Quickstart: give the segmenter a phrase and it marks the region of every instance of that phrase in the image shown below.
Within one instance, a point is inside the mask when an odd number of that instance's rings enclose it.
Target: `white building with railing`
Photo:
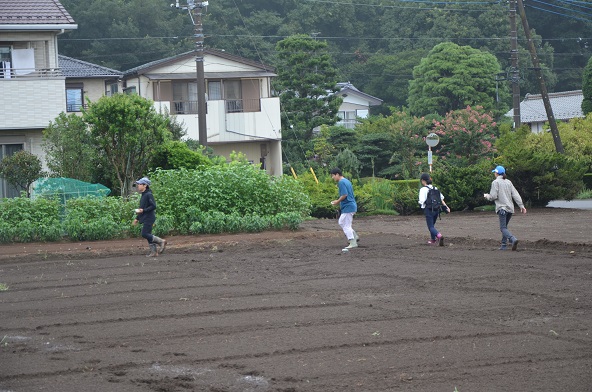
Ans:
[[[339,109],[338,116],[341,120],[336,123],[336,125],[345,127],[349,129],[355,128],[359,118],[368,118],[371,106],[376,106],[381,105],[383,101],[378,98],[365,93],[359,90],[349,82],[339,83],[336,85],[341,89],[335,94],[343,99],[343,101]]]
[[[263,64],[221,51],[206,49],[204,53],[204,67],[206,102],[207,145],[213,148],[215,154],[227,157],[234,151],[244,153],[249,161],[260,165],[271,175],[282,175],[280,99],[271,95],[271,78],[276,75],[271,68]],[[186,126],[187,138],[199,141],[197,104],[198,100],[195,52],[188,52],[173,57],[152,62],[124,72],[123,82],[124,92],[135,93],[154,101],[157,110],[166,110]]]

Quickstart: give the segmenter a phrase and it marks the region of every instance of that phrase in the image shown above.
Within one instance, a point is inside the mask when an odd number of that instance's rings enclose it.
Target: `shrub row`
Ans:
[[[161,236],[173,233],[180,234],[195,234],[233,232],[256,232],[272,229],[297,229],[302,221],[310,212],[310,201],[301,184],[288,177],[274,178],[250,165],[237,164],[224,166],[206,167],[196,170],[158,171],[152,175],[152,187],[158,207],[154,234]],[[133,211],[138,205],[139,194],[127,199],[116,197],[99,198],[89,197],[67,200],[65,205],[60,204],[60,200],[39,198],[33,200],[26,198],[4,199],[0,201],[0,243],[42,241],[54,241],[66,238],[75,241],[112,239],[138,236],[140,228],[131,224],[135,216]]]

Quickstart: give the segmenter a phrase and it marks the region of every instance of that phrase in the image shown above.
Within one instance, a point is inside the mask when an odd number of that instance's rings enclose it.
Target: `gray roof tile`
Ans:
[[[80,60],[68,57],[63,55],[59,55],[58,62],[64,76],[71,78],[107,77],[120,77],[124,74],[119,71]]]
[[[29,25],[42,24],[75,24],[74,20],[58,0],[0,0],[0,25]]]
[[[548,93],[554,117],[558,120],[568,120],[574,118],[579,118],[584,117],[581,107],[583,99],[582,90],[566,91],[567,92]],[[524,99],[520,104],[520,114],[522,123],[527,123],[544,122],[548,120],[541,94],[527,94]],[[505,116],[513,117],[513,110],[510,110]]]

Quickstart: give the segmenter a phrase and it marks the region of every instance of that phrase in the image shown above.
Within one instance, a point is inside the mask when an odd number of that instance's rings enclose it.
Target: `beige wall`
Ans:
[[[102,79],[96,80],[98,79],[91,79],[75,80],[74,78],[73,83],[79,82],[83,83],[84,99],[86,105],[86,99],[90,99],[91,102],[97,102],[101,97],[105,96],[105,81]],[[67,81],[69,84],[71,81],[69,78]]]
[[[41,161],[43,166],[43,170],[48,170],[45,160],[45,154],[42,148],[42,129],[30,129],[28,130],[0,130],[0,144],[24,144],[24,150],[38,156]]]
[[[58,68],[57,51],[57,34],[53,32],[2,32],[0,35],[0,41],[5,41],[12,42],[15,49],[22,49],[31,48],[35,49],[35,60],[36,68]]]

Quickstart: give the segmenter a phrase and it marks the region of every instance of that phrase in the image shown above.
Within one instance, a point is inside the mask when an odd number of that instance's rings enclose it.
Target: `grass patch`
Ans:
[[[0,283],[0,291],[7,291],[8,289],[8,285],[4,283]]]
[[[585,188],[574,198],[579,199],[592,199],[592,189]]]

